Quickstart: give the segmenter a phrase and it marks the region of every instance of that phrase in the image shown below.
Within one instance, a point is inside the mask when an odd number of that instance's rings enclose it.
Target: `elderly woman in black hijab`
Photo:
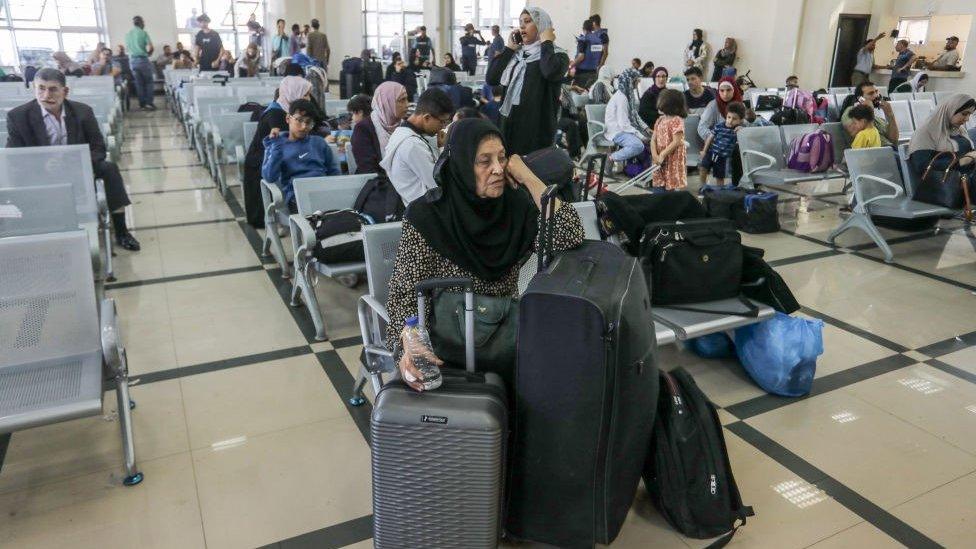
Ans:
[[[400,337],[406,318],[417,314],[416,283],[435,278],[471,278],[474,283],[474,291],[478,296],[516,297],[519,270],[536,248],[542,194],[546,186],[525,164],[518,155],[507,156],[502,136],[497,127],[484,119],[461,119],[452,125],[447,144],[435,168],[439,187],[428,192],[426,196],[411,203],[406,213],[394,268],[391,278],[388,304],[387,348],[393,350],[400,372],[412,387],[421,391],[420,384],[408,380],[422,378],[409,357],[402,352]],[[555,250],[571,249],[582,244],[584,232],[578,215],[570,203],[557,204],[552,223]]]

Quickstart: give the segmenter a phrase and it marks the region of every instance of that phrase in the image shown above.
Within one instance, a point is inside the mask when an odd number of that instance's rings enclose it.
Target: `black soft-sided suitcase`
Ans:
[[[517,364],[515,374],[515,404],[507,508],[506,531],[512,538],[541,542],[563,547],[586,547],[614,541],[631,506],[650,444],[658,391],[655,336],[647,287],[637,261],[610,243],[586,240],[580,248],[562,252],[534,277],[520,301]]]
[[[471,361],[466,365],[467,371],[442,368],[442,385],[433,391],[418,393],[400,381],[393,381],[380,390],[371,418],[371,437],[374,546],[379,549],[395,548],[412,549],[431,547],[465,549],[496,549],[501,530],[501,509],[508,427],[508,414],[505,387],[500,377],[493,373],[473,373],[473,336],[465,339]],[[473,297],[470,280],[430,280],[417,286],[419,291],[427,292],[444,287],[464,287],[467,295],[466,322],[473,322]],[[425,311],[422,302],[418,310]]]

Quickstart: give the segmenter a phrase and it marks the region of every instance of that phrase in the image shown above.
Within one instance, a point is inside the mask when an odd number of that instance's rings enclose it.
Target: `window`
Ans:
[[[903,18],[899,20],[898,29],[899,33],[898,40],[903,39],[908,40],[910,44],[922,44],[927,40],[930,20],[930,18]]]
[[[264,22],[266,18],[266,0],[175,0],[177,32],[177,38],[186,48],[193,51],[195,36],[199,29],[196,18],[205,13],[211,19],[210,28],[220,35],[224,48],[238,56],[249,45],[250,33],[247,24],[252,14],[258,22]],[[273,32],[273,27],[270,32],[266,30],[266,37]]]
[[[365,31],[363,44],[365,48],[373,50],[375,55],[380,56],[385,59],[389,59],[393,52],[405,53],[406,49],[404,38],[408,33],[423,25],[423,0],[363,0],[363,14]]]
[[[460,37],[464,35],[464,26],[469,23],[474,24],[475,28],[481,31],[486,41],[491,41],[490,27],[494,25],[499,25],[502,37],[506,37],[510,30],[518,26],[518,19],[526,4],[526,0],[453,0],[453,10],[451,32],[451,48],[456,58],[460,57]],[[480,47],[479,55],[483,53],[484,47]]]
[[[0,65],[20,72],[28,63],[39,67],[56,65],[52,56],[56,51],[63,51],[76,60],[85,60],[99,42],[105,40],[104,7],[103,0],[0,0]]]

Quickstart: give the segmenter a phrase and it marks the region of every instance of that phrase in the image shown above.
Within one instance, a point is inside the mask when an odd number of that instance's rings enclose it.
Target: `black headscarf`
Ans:
[[[489,121],[471,118],[459,120],[452,125],[447,144],[435,167],[435,176],[440,186],[409,205],[406,216],[433,249],[479,279],[494,281],[501,279],[530,254],[538,231],[537,208],[525,188],[513,189],[507,185],[499,198],[481,198],[476,195],[476,182],[474,170],[478,146],[485,137],[492,136],[502,139],[500,131]]]

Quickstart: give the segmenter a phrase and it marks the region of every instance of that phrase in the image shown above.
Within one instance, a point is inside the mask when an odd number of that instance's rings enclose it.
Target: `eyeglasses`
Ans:
[[[293,121],[302,126],[309,127],[314,127],[315,123],[314,119],[303,117],[292,117]]]

